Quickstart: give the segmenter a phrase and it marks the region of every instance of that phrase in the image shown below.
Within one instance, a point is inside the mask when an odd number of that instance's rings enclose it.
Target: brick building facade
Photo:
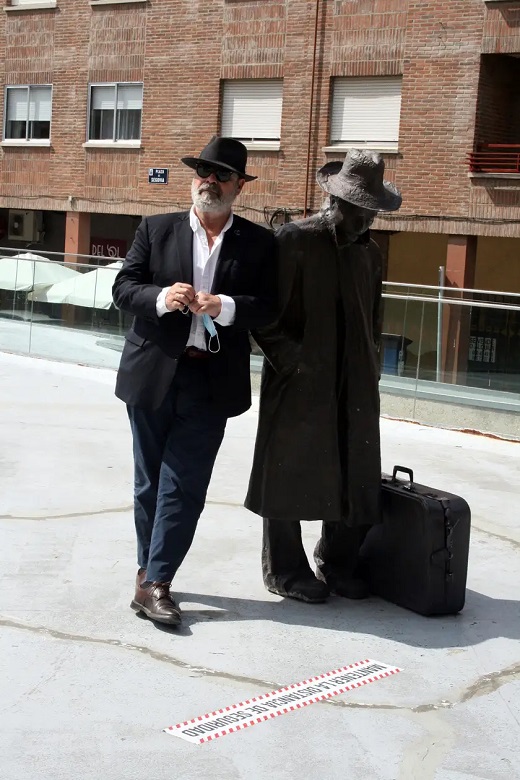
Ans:
[[[520,1],[512,0],[199,0],[6,0],[0,23],[0,66],[11,108],[4,105],[4,138],[0,154],[0,244],[90,254],[94,237],[100,250],[110,241],[124,252],[141,215],[188,207],[190,174],[178,158],[198,152],[212,134],[221,132],[223,93],[226,83],[278,81],[282,96],[279,144],[250,142],[250,171],[260,178],[246,188],[239,204],[243,214],[260,222],[278,212],[282,220],[319,208],[322,193],[315,183],[315,170],[328,160],[341,158],[349,144],[331,140],[335,82],[367,84],[369,79],[399,79],[400,109],[398,141],[392,149],[383,146],[389,178],[399,184],[405,199],[399,213],[381,216],[374,225],[387,256],[389,279],[436,284],[438,265],[446,265],[448,282],[520,292],[520,165],[502,173],[503,150],[495,166],[468,166],[468,155],[484,144],[508,144],[508,154],[520,140]],[[93,111],[91,84],[142,84],[141,135],[129,142],[88,140],[89,112]],[[12,87],[52,86],[52,113],[48,140],[7,138],[7,122],[17,118]],[[41,229],[30,242],[9,238],[9,213],[14,210],[38,211]],[[168,168],[168,185],[149,183],[150,168]]]

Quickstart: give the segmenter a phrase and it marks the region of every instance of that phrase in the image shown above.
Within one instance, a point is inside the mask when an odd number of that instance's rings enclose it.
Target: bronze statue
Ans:
[[[317,172],[317,181],[329,197],[320,212],[310,218],[282,226],[278,231],[280,316],[274,324],[253,333],[266,358],[263,369],[258,432],[246,507],[264,518],[262,565],[265,585],[272,593],[309,602],[323,602],[331,592],[350,598],[363,598],[369,591],[357,569],[358,551],[369,527],[380,520],[379,360],[381,284],[381,255],[368,230],[378,211],[398,210],[402,199],[396,187],[383,179],[384,162],[380,155],[364,150],[351,149],[343,162],[329,162]],[[302,545],[300,521],[322,521],[322,534],[314,553],[318,576],[314,576]]]

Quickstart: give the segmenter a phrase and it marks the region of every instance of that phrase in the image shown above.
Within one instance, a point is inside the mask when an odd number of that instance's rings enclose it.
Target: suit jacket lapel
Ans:
[[[223,292],[222,286],[226,276],[235,258],[237,257],[240,250],[240,237],[241,233],[239,229],[235,227],[236,219],[226,232],[223,241],[215,273],[211,291],[214,294],[218,294],[219,291]]]
[[[177,261],[181,271],[180,280],[189,284],[193,284],[193,232],[191,228],[188,216],[180,221],[175,231],[176,247],[178,257]]]

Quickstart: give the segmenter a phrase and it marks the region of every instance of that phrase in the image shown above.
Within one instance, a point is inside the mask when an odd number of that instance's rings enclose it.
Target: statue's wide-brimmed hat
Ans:
[[[226,169],[238,174],[240,178],[250,181],[255,180],[257,177],[249,175],[245,172],[247,161],[247,149],[244,144],[232,138],[221,137],[215,135],[201,152],[199,157],[184,157],[180,160],[188,166],[195,169],[198,164],[206,164]]]
[[[319,184],[324,191],[341,199],[363,208],[379,211],[393,211],[400,208],[402,201],[402,197],[395,185],[383,179],[385,164],[381,155],[367,150],[357,149],[350,149],[343,162],[339,161],[329,162],[319,169],[316,177]]]

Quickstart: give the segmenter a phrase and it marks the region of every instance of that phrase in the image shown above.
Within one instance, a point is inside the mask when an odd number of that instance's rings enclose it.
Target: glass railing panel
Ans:
[[[381,374],[417,379],[436,379],[436,347],[435,310],[422,302],[403,296],[402,299],[385,298],[381,354]]]
[[[122,329],[107,318],[100,318],[95,310],[68,304],[60,305],[56,303],[53,307],[53,317],[52,324],[33,321],[29,355],[94,366],[114,368],[118,366],[124,340]]]
[[[463,392],[469,398],[489,399],[490,403],[499,396],[520,400],[520,294],[472,290],[461,291],[445,288],[386,282],[384,286],[381,367],[381,389],[414,401],[426,395],[459,398]],[[0,248],[0,350],[96,366],[116,368],[122,351],[125,333],[133,318],[117,310],[112,302],[111,291],[119,266],[112,258],[93,258],[47,253],[48,258],[15,258],[15,264],[4,262],[5,252],[18,253]],[[259,348],[253,343],[252,368],[258,370],[262,360]]]
[[[418,393],[423,383],[437,383],[448,394],[459,395],[461,388],[474,388],[483,391],[520,394],[520,296],[513,294],[499,294],[487,291],[462,292],[436,289],[403,287],[397,291],[388,285],[384,297],[382,380],[397,383],[390,377],[398,377],[401,385],[409,391],[414,381]]]
[[[471,306],[468,316],[469,320],[469,340],[467,352],[467,363],[465,375],[465,384],[469,387],[475,387],[495,391],[520,394],[520,306],[515,306],[510,303],[510,296],[506,301],[502,295],[502,301],[495,301],[496,308],[484,305],[485,301]],[[463,370],[460,379],[464,378]]]
[[[123,344],[123,336],[132,318],[117,310],[112,302],[111,288],[122,261],[114,262],[112,258],[96,258],[47,253],[50,257],[21,253],[22,257],[8,257],[2,249],[0,260],[0,349],[52,359],[83,363],[96,366],[117,367]]]
[[[27,301],[27,294],[24,292],[4,289],[0,289],[0,350],[10,351],[25,354],[30,351],[30,347],[32,316],[32,307]]]

